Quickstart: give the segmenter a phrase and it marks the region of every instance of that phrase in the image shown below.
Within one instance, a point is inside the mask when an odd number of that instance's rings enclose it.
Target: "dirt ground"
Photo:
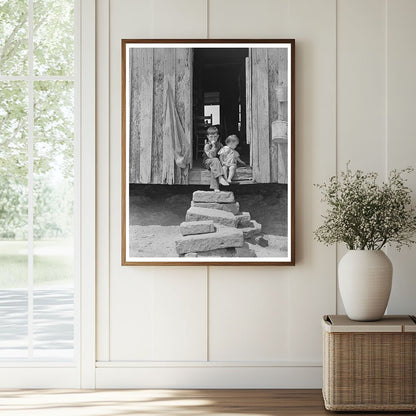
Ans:
[[[185,220],[186,211],[191,206],[192,194],[195,190],[210,190],[204,186],[168,185],[135,185],[130,187],[130,229],[130,257],[178,257],[175,248],[175,239],[180,236],[179,224]],[[226,189],[234,192],[236,201],[240,203],[240,211],[249,212],[252,218],[261,224],[264,237],[270,245],[264,247],[248,242],[249,248],[254,251],[257,257],[285,257],[287,253],[287,186],[278,184],[257,184],[255,185],[233,185]]]

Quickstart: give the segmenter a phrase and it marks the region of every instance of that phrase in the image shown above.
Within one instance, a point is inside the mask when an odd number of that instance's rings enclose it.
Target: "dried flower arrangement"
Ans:
[[[416,242],[413,238],[416,231],[416,209],[412,206],[411,191],[402,175],[411,173],[414,168],[408,168],[401,170],[391,170],[387,181],[380,184],[377,183],[378,174],[374,172],[367,173],[360,170],[353,172],[350,168],[348,162],[346,171],[336,176],[331,177],[328,183],[314,185],[322,192],[322,201],[329,205],[326,213],[323,217],[325,222],[314,232],[315,239],[327,245],[340,242],[344,242],[350,250],[379,250],[387,244],[393,245],[399,250],[404,246],[409,246]]]

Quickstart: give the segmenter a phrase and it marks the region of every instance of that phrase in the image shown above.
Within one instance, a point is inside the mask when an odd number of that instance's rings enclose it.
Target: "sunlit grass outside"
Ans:
[[[73,242],[69,239],[64,240],[43,240],[34,242],[34,286],[69,285],[73,282],[74,269],[73,262]],[[26,241],[2,240],[0,243],[0,289],[13,288],[20,288],[27,287],[28,281],[28,245]]]

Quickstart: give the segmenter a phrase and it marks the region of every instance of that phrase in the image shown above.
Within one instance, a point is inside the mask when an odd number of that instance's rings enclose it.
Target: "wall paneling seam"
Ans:
[[[209,29],[209,25],[210,21],[209,20],[210,4],[210,0],[206,0],[206,37],[208,40],[210,36]]]
[[[107,359],[110,360],[111,355],[110,330],[111,332],[110,323],[110,298],[111,294],[110,267],[110,199],[111,192],[110,174],[110,129],[111,125],[110,108],[110,96],[111,92],[110,85],[110,29],[110,0],[105,0],[106,2],[105,8],[107,13],[106,18],[106,39],[107,47],[106,66],[107,70],[106,77],[107,82],[106,83],[107,92],[106,113],[108,121],[107,124],[107,133],[105,137],[107,138],[106,149],[107,154],[106,161],[106,166],[108,166],[107,178],[108,182],[107,191],[108,196],[107,199],[107,217],[106,221],[107,227],[107,241],[106,246],[108,257],[106,264],[106,280],[107,278],[106,287],[108,293],[106,297],[106,320],[108,324],[106,325],[107,347]]]
[[[206,268],[206,361],[209,362],[210,360],[210,351],[209,347],[210,343],[210,318],[209,320],[210,308],[209,304],[210,298],[209,294],[210,292],[210,269],[208,265]]]
[[[384,158],[384,179],[387,180],[389,168],[388,155],[389,145],[388,147],[389,139],[389,100],[388,101],[389,93],[389,0],[384,0],[385,12],[385,36],[384,40],[385,44],[385,84],[385,126],[384,149],[385,153]],[[389,245],[385,249],[386,254],[388,255],[390,250]],[[387,305],[386,314],[390,313],[389,312],[389,305]]]
[[[389,58],[389,38],[390,40],[389,31],[389,0],[385,0],[385,179],[387,179],[388,175],[389,166],[388,162],[389,138],[390,136],[389,131],[389,113],[390,115],[389,106]]]
[[[338,31],[338,6],[339,0],[335,1],[335,134],[335,173],[338,174],[338,139],[339,135],[338,128],[338,38],[339,40]],[[338,272],[337,268],[338,250],[338,244],[335,244],[335,268],[334,272],[335,280],[335,294],[334,292],[335,300],[335,313],[338,313]]]

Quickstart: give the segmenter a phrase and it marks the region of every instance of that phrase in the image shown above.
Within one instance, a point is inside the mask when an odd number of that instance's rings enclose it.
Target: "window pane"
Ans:
[[[217,125],[220,124],[220,105],[204,105],[204,116],[212,116],[212,123],[213,125]]]
[[[27,290],[14,288],[12,289],[0,290],[0,314],[2,318],[0,321],[0,360],[9,359],[18,359],[27,358],[28,354],[27,346],[28,342],[28,295]],[[4,249],[4,242],[0,240],[0,249]],[[26,261],[27,265],[27,258],[23,256]],[[15,253],[11,255],[14,257]]]
[[[60,287],[36,288],[34,292],[34,358],[46,359],[72,360],[73,356],[74,340],[74,291],[72,287]]]
[[[28,106],[27,93],[27,86],[25,82],[15,81],[11,82],[0,82],[0,239],[10,241],[27,241],[27,198],[28,194],[27,187],[28,164],[27,149],[27,110]],[[6,282],[2,276],[1,282]]]
[[[74,154],[74,82],[58,81],[37,81],[34,86],[34,250],[34,358],[72,359],[74,334],[74,260],[73,237],[74,174],[73,170]]]
[[[27,110],[28,106],[27,93],[27,86],[25,82],[15,81],[11,82],[0,82],[0,239],[27,240],[27,182],[28,168],[27,145]]]
[[[27,83],[20,82],[0,82],[0,271],[0,359],[7,358],[22,358],[27,357],[27,336],[28,314],[27,309],[28,303],[26,290],[28,278],[28,261],[27,257],[28,249],[27,239],[28,211],[28,197],[27,178],[28,172],[27,141]]]
[[[28,4],[27,0],[0,0],[0,75],[5,75],[9,76],[16,75],[27,75],[28,61],[27,62],[28,39],[28,17],[27,10]]]
[[[34,69],[36,75],[73,75],[74,71],[74,0],[34,0]]]
[[[35,244],[35,260],[43,256],[50,258],[50,264],[63,261],[67,262],[66,255],[72,257],[74,180],[74,87],[73,82],[63,81],[37,81],[34,86],[34,241],[50,241],[49,246],[45,243],[41,246]],[[70,270],[62,264],[57,270],[65,271],[66,275],[62,275],[56,272],[53,280],[72,280],[72,265]],[[49,284],[51,279],[41,274],[41,270],[46,270],[43,266],[35,277],[35,283],[43,281]]]

